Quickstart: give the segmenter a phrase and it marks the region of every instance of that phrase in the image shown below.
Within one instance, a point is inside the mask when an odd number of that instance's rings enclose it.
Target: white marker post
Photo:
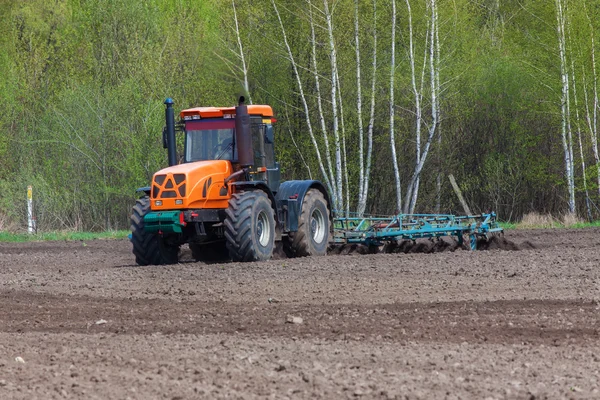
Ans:
[[[35,229],[35,225],[33,215],[33,209],[32,190],[32,186],[28,186],[27,191],[27,203],[28,225],[28,233],[33,234]]]

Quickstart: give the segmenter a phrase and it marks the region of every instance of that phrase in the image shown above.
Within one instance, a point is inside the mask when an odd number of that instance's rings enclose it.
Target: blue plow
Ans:
[[[464,241],[464,237],[468,237],[470,250],[476,250],[478,238],[488,240],[491,235],[504,232],[496,220],[496,214],[492,212],[488,214],[461,216],[438,214],[400,214],[392,217],[334,218],[334,244],[362,244],[368,246],[380,246],[385,244],[402,240],[415,240],[425,238],[455,237],[461,246]]]

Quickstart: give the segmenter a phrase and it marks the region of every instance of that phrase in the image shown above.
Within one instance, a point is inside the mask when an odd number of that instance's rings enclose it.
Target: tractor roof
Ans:
[[[181,111],[180,116],[183,119],[197,119],[198,117],[202,118],[222,118],[226,116],[234,117],[235,113],[235,107],[196,107],[194,108],[186,109]],[[247,105],[249,115],[252,115],[266,117],[273,117],[273,112],[271,106],[265,105]]]

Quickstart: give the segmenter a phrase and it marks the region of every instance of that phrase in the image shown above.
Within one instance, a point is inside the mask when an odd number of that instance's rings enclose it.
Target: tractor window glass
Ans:
[[[266,164],[267,168],[274,168],[275,166],[274,148],[273,131],[273,125],[265,125],[264,147],[265,149]]]
[[[189,162],[220,159],[234,161],[236,156],[235,152],[234,131],[233,127],[229,127],[231,121],[221,121],[221,123],[209,122],[193,122],[186,125],[185,161]]]
[[[262,167],[266,167],[265,144],[264,138],[265,128],[265,124],[252,124],[251,128],[252,132],[252,136],[254,155],[254,164],[255,168]]]

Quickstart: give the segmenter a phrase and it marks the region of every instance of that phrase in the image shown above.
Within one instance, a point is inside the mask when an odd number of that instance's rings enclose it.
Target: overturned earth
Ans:
[[[0,243],[0,399],[63,398],[107,399],[286,398],[378,398],[382,399],[427,398],[600,398],[600,375],[600,228],[548,230],[513,230],[478,245],[481,251],[467,251],[451,239],[399,243],[379,249],[377,254],[358,248],[333,249],[327,257],[280,259],[257,263],[196,263],[184,249],[179,265],[136,267],[128,240],[99,240],[66,242]]]

